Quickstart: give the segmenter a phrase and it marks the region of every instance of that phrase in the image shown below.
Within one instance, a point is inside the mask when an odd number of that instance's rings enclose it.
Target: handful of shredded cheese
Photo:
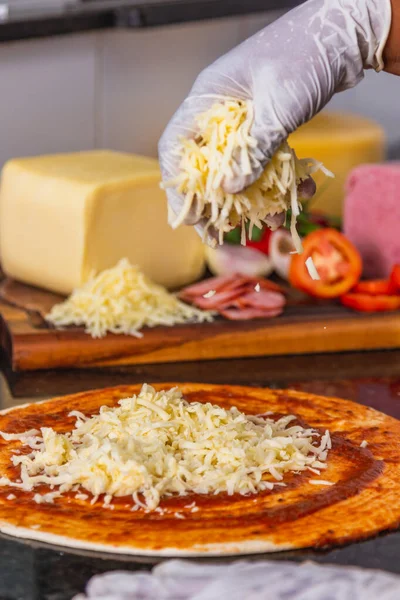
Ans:
[[[333,176],[321,163],[309,158],[299,160],[294,151],[285,140],[270,160],[260,178],[245,190],[237,194],[225,193],[221,186],[224,178],[230,178],[233,174],[234,163],[239,167],[243,176],[252,173],[251,154],[257,146],[257,140],[251,136],[250,130],[254,119],[253,107],[250,101],[228,100],[222,103],[218,103],[196,118],[199,134],[195,139],[181,138],[180,160],[180,174],[174,179],[165,183],[163,187],[173,187],[186,198],[181,211],[171,225],[175,228],[182,224],[190,212],[194,210],[197,218],[207,218],[204,237],[211,226],[219,232],[219,243],[223,244],[223,234],[240,225],[242,229],[242,245],[246,240],[246,226],[248,222],[250,238],[254,226],[261,228],[267,217],[273,216],[291,209],[291,232],[297,253],[302,251],[301,241],[296,229],[296,221],[301,209],[297,191],[298,185],[319,170],[323,170],[327,176]]]
[[[157,391],[145,384],[137,396],[120,400],[117,407],[102,406],[98,414],[88,417],[77,411],[70,413],[76,420],[75,428],[69,433],[61,434],[47,427],[18,434],[0,433],[5,440],[19,440],[33,450],[28,454],[13,454],[12,463],[21,469],[21,483],[13,482],[4,477],[0,479],[0,485],[11,485],[30,492],[40,485],[57,486],[57,490],[43,495],[35,494],[36,502],[52,502],[53,498],[71,490],[77,492],[77,497],[83,498],[82,488],[93,495],[92,503],[101,494],[105,494],[105,504],[109,505],[113,497],[132,496],[133,509],[156,510],[162,497],[173,495],[233,493],[246,494],[273,489],[275,485],[283,485],[284,473],[308,470],[317,475],[326,467],[326,461],[331,442],[328,430],[322,436],[313,430],[294,424],[295,416],[286,416],[275,420],[271,417],[246,415],[234,407],[228,410],[212,404],[187,403],[178,387],[167,391]]]
[[[108,331],[115,334],[123,334],[141,337],[140,331],[144,326],[151,327],[162,325],[168,326],[190,322],[212,321],[212,313],[199,310],[179,301],[175,295],[171,294],[164,288],[152,282],[141,273],[137,267],[131,266],[127,259],[122,259],[114,268],[108,269],[96,276],[92,276],[86,284],[75,290],[67,300],[62,303],[55,305],[46,317],[47,321],[57,327],[63,327],[71,325],[80,326],[85,326],[86,332],[95,338],[104,337]]]

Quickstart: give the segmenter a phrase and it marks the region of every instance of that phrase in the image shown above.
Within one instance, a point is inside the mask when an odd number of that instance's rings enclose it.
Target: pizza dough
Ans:
[[[400,422],[374,410],[348,401],[296,392],[241,387],[195,384],[156,384],[155,389],[166,389],[178,385],[189,401],[210,402],[226,407],[234,406],[248,414],[259,414],[271,411],[278,415],[295,414],[302,424],[331,433],[332,445],[323,479],[335,482],[333,486],[316,486],[309,483],[310,473],[304,473],[285,476],[286,487],[247,496],[229,496],[222,494],[210,496],[195,495],[162,499],[162,512],[131,511],[132,503],[123,498],[113,499],[114,509],[104,507],[101,498],[92,506],[89,499],[77,499],[75,493],[68,493],[50,503],[36,504],[33,494],[50,492],[48,486],[28,492],[9,487],[0,487],[0,531],[13,536],[37,540],[70,547],[126,554],[161,556],[231,555],[268,552],[300,548],[339,545],[372,536],[382,531],[397,528],[400,523]],[[87,415],[95,414],[102,405],[114,406],[120,399],[139,393],[141,385],[134,385],[91,391],[15,408],[0,413],[0,430],[9,433],[18,433],[46,426],[60,432],[72,430],[76,418],[68,416],[71,411],[78,410]],[[19,478],[19,470],[11,464],[12,452],[22,447],[21,442],[0,440],[0,474],[14,480]],[[193,501],[200,510],[192,512]]]

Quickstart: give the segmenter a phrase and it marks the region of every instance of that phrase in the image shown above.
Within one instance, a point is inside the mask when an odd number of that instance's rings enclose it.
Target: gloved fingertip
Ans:
[[[236,194],[240,192],[249,185],[247,176],[239,176],[241,177],[229,178],[224,178],[221,183],[221,187],[226,194]]]
[[[205,244],[213,248],[215,248],[218,244],[219,235],[217,230],[213,227],[207,227],[207,230],[205,231],[208,221],[207,219],[203,218],[196,224],[194,228],[199,235],[202,239]]]
[[[185,218],[184,223],[186,225],[190,225],[190,226],[194,225],[200,221],[201,217],[201,207],[198,202],[197,198],[195,197],[192,202],[192,204],[188,213]]]
[[[226,177],[222,179],[221,185],[224,192],[230,194],[236,194],[241,192],[247,188],[255,182],[261,176],[263,169],[261,165],[254,169],[251,173],[246,175],[242,175],[238,174],[233,177]]]
[[[286,215],[285,211],[281,213],[266,217],[265,222],[268,227],[273,231],[274,231],[283,226],[285,222]]]
[[[316,184],[314,180],[310,177],[309,178],[301,182],[298,187],[298,195],[303,199],[308,200],[312,198],[315,194],[316,192]]]

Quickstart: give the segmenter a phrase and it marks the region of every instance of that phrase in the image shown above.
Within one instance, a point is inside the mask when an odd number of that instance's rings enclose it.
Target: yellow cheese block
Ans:
[[[323,112],[301,127],[289,137],[289,143],[295,150],[299,158],[313,157],[321,162],[336,175],[334,179],[328,178],[321,173],[317,173],[314,178],[317,184],[317,194],[312,203],[312,208],[330,216],[341,217],[344,197],[344,188],[347,177],[353,168],[364,163],[375,163],[383,161],[385,157],[386,140],[383,129],[373,121],[356,115],[339,113]]]
[[[115,265],[124,256],[154,281],[171,289],[193,282],[202,275],[205,267],[204,246],[193,228],[183,227],[173,232],[167,222],[167,203],[165,193],[159,188],[160,176],[158,162],[150,158],[107,151],[91,151],[11,160],[4,166],[0,194],[0,250],[2,267],[7,275],[23,282],[67,295],[87,279],[92,270],[98,272]]]

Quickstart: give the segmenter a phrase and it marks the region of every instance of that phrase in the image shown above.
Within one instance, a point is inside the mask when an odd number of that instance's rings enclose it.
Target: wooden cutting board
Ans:
[[[103,339],[93,339],[78,327],[61,331],[49,328],[43,317],[54,304],[63,299],[59,296],[6,279],[0,285],[0,337],[1,345],[7,354],[15,371],[63,368],[103,367],[107,366],[179,362],[231,358],[380,349],[400,348],[400,313],[369,315],[355,313],[334,302],[319,302],[300,296],[289,296],[288,304],[283,315],[274,319],[234,322],[218,319],[212,323],[145,329],[143,338],[109,334]]]

